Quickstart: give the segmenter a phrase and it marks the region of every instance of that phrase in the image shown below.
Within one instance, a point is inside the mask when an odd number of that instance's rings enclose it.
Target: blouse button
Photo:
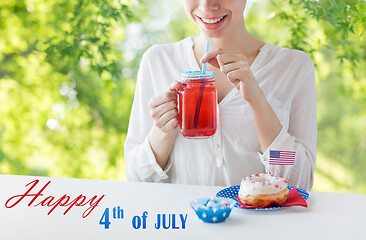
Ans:
[[[218,144],[216,144],[216,148],[220,148],[220,145]]]

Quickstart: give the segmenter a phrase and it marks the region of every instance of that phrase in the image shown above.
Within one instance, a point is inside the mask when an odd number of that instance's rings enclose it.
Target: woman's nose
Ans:
[[[207,11],[214,11],[219,9],[219,1],[217,0],[200,0],[200,4],[199,6],[200,10]]]

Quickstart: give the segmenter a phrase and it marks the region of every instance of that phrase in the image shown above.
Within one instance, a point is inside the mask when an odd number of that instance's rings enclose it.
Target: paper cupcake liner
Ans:
[[[205,222],[210,223],[217,223],[225,221],[229,216],[233,207],[234,207],[235,203],[235,201],[231,199],[225,198],[221,198],[214,197],[210,198],[200,198],[195,200],[190,203],[191,206],[195,211],[199,219],[200,219]]]

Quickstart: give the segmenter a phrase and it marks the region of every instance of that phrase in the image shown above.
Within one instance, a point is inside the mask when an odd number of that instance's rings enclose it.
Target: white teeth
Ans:
[[[222,20],[224,17],[220,17],[222,18],[210,19],[201,18],[203,22],[210,24],[216,23]]]

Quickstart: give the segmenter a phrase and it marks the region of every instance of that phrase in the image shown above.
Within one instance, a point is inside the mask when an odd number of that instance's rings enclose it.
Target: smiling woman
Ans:
[[[170,44],[153,46],[145,55],[141,65],[138,88],[134,108],[138,109],[138,97],[142,91],[146,112],[143,121],[135,125],[149,127],[141,129],[145,138],[154,125],[147,104],[152,97],[166,91],[170,83],[181,78],[180,71],[200,70],[205,41],[199,38],[204,26],[197,27],[201,20],[194,21],[190,19],[192,10],[187,15],[182,4],[196,4],[205,17],[221,17],[230,13],[232,19],[237,8],[227,5],[238,4],[242,7],[244,1],[184,1],[174,4],[169,0],[124,1],[129,6],[121,5],[121,1],[109,0],[70,1],[66,0],[49,1],[39,0],[35,1],[0,1],[0,173],[5,174],[104,179],[126,179],[122,145],[125,140],[137,74],[142,52],[152,44],[180,41]],[[251,36],[266,42],[260,50],[261,45],[250,48],[251,52],[245,52],[246,59],[255,58],[249,67],[272,108],[285,127],[289,124],[288,133],[295,138],[296,143],[307,145],[294,130],[297,115],[295,102],[291,108],[282,106],[283,98],[290,97],[298,92],[283,91],[283,96],[273,93],[288,89],[275,79],[278,70],[290,75],[291,59],[284,57],[283,64],[272,66],[273,72],[265,78],[261,62],[265,63],[269,70],[272,63],[271,56],[280,61],[277,55],[270,55],[273,43],[281,47],[301,50],[309,54],[316,64],[318,104],[318,127],[317,164],[313,190],[361,193],[366,193],[366,184],[364,174],[366,170],[366,123],[365,119],[366,59],[365,50],[366,2],[353,0],[338,1],[268,0],[247,0],[244,11],[245,19],[234,24],[243,24]],[[218,110],[221,136],[214,136],[209,149],[199,147],[195,150],[191,146],[200,144],[200,140],[190,141],[183,148],[180,133],[170,142],[174,142],[169,159],[172,165],[167,174],[168,179],[161,179],[151,168],[159,157],[157,152],[148,155],[151,162],[141,165],[129,162],[131,179],[142,180],[136,176],[138,166],[145,166],[147,180],[174,182],[174,170],[183,168],[188,177],[197,175],[198,166],[203,178],[209,174],[221,180],[238,172],[212,168],[218,165],[233,169],[228,165],[237,158],[241,164],[248,162],[248,173],[254,164],[261,170],[266,168],[256,152],[264,153],[259,147],[257,132],[250,107],[244,100],[232,101],[237,94],[230,83],[224,92],[225,74],[216,68],[214,60],[209,60],[208,70],[216,73],[216,85],[220,91]],[[237,46],[252,44],[243,38],[237,45],[238,39],[229,34],[230,42],[220,46],[224,50],[239,50]],[[140,144],[139,140],[125,152],[134,163],[133,148]],[[146,66],[156,68],[154,79],[146,74]],[[205,4],[216,4],[217,11],[203,11]],[[151,85],[150,92],[140,90],[143,83],[148,90]],[[212,45],[211,50],[215,50],[214,38],[210,38]],[[170,80],[162,84],[158,79],[163,78]],[[170,126],[162,121],[162,130]],[[236,19],[240,19],[242,12],[238,12]],[[295,166],[294,175],[301,168]],[[291,118],[285,118],[289,110]],[[303,129],[311,129],[304,123]],[[134,133],[131,122],[130,132]],[[309,172],[301,167],[303,173]],[[135,121],[137,115],[130,119]]]
[[[175,43],[155,45],[146,51],[141,61],[125,147],[126,169],[129,180],[229,186],[239,184],[243,177],[254,173],[274,171],[288,179],[289,184],[309,190],[313,183],[313,176],[315,165],[316,137],[317,133],[316,120],[316,103],[314,69],[312,61],[304,52],[278,47],[270,43],[265,43],[249,34],[245,26],[243,14],[247,1],[237,0],[181,0],[187,15],[200,30],[199,35],[186,38]],[[193,140],[184,138],[177,129],[177,91],[183,85],[177,81],[183,71],[201,71],[204,62],[209,62],[208,71],[215,72],[215,85],[218,93],[217,106],[219,112],[217,133],[210,139]],[[269,166],[269,150],[285,150],[297,152],[294,167],[284,166]],[[211,51],[204,53],[206,39],[211,39]]]

